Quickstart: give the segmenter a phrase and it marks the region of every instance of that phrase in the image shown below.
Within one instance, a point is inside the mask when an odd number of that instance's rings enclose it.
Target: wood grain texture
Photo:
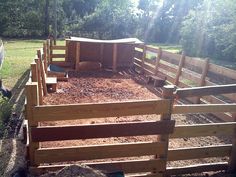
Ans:
[[[197,147],[190,147],[186,148],[170,149],[168,151],[168,156],[167,160],[170,161],[186,160],[203,158],[216,157],[222,157],[229,156],[232,148],[232,144],[228,145],[221,145],[215,146]]]
[[[40,121],[53,121],[62,120],[83,119],[94,118],[115,117],[126,116],[139,115],[154,114],[158,114],[167,113],[170,105],[170,100],[150,100],[148,101],[130,101],[106,103],[95,103],[97,104],[92,103],[64,105],[49,105],[39,106],[35,107],[34,112],[34,116],[35,120]]]
[[[154,143],[150,142],[148,143],[128,143],[108,145],[97,145],[89,146],[73,147],[51,148],[38,149],[35,153],[35,158],[37,163],[45,163],[62,162],[71,161],[90,160],[101,159],[112,158],[129,157],[140,156],[149,155],[153,155],[163,153],[165,148],[163,143],[159,142]]]
[[[32,137],[33,142],[43,141],[49,141],[66,140],[81,139],[104,138],[114,137],[135,136],[151,135],[164,134],[168,134],[173,132],[175,121],[157,121],[159,122],[153,121],[155,122],[141,122],[121,123],[99,124],[86,125],[70,126],[63,126],[43,127],[33,128],[31,131]]]
[[[181,138],[190,137],[209,136],[215,136],[224,135],[231,136],[233,133],[234,128],[236,128],[236,123],[234,122],[229,122],[225,123],[218,123],[206,124],[188,125],[176,125],[174,129],[174,133],[170,135],[170,138]]]

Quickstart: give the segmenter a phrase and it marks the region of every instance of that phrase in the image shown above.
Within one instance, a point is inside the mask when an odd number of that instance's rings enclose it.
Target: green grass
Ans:
[[[3,80],[3,84],[7,87],[11,89],[15,85],[18,80],[23,74],[30,67],[30,63],[33,61],[34,57],[36,54],[36,50],[41,47],[42,47],[43,41],[44,40],[6,40],[8,41],[4,41],[5,53],[5,59],[3,65],[3,66],[0,72],[0,76]]]
[[[155,43],[150,43],[152,44],[147,44],[152,47],[157,47],[157,48],[161,47],[163,50],[168,51],[174,53],[180,53],[182,49],[181,45],[169,44]]]

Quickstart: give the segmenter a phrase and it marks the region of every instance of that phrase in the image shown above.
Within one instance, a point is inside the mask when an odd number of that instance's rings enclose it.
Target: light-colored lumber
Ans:
[[[37,50],[37,52],[39,59],[38,57],[39,61],[38,59],[40,70],[40,75],[41,73],[40,77],[42,78],[42,82],[43,94],[45,97],[47,94],[46,79],[46,75],[43,63],[42,58],[41,50]]]
[[[234,79],[236,78],[236,71],[234,70],[229,69],[221,66],[216,65],[212,63],[210,63],[209,66],[209,71],[213,73],[218,75],[222,75],[229,78]]]
[[[176,93],[175,94],[180,98],[188,97],[199,96],[203,96],[214,95],[230,93],[235,93],[236,91],[236,84],[230,84],[226,85],[210,86],[201,87],[187,88],[177,89]]]
[[[52,50],[66,50],[66,46],[58,46],[54,45],[56,46],[52,46]]]
[[[117,52],[118,48],[118,44],[113,44],[113,53],[112,51],[113,55],[112,62],[113,60],[112,64],[112,68],[113,72],[116,72],[117,70],[117,60],[118,50]]]
[[[146,46],[144,46],[143,49],[142,61],[142,65],[141,65],[144,73],[144,67],[146,56]]]
[[[195,58],[186,56],[185,59],[185,67],[188,68],[189,66],[189,69],[192,65],[193,66],[196,68],[200,68],[198,69],[204,68],[204,64],[205,64],[204,60],[200,58]]]
[[[170,149],[168,151],[168,156],[167,160],[170,161],[186,160],[203,158],[218,157],[222,157],[229,156],[232,148],[232,144],[228,144],[229,145],[206,146],[204,147],[190,147],[186,148]]]
[[[101,63],[103,63],[104,53],[104,44],[100,44],[100,55],[99,59]]]
[[[35,62],[37,66],[36,65],[37,70],[38,74],[37,72],[38,80],[37,78],[38,84],[38,89],[39,101],[39,105],[42,105],[43,103],[43,98],[42,87],[41,72],[40,66],[40,62],[38,58],[37,59],[36,57]]]
[[[37,82],[38,77],[37,74],[38,74],[37,69],[37,64],[34,62],[32,62],[31,65],[31,78],[32,82]]]
[[[185,174],[198,173],[210,171],[216,171],[227,170],[228,166],[228,163],[226,162],[217,162],[219,163],[214,163],[200,164],[188,166],[180,167],[168,167],[166,173],[166,175],[176,175]]]
[[[38,122],[34,121],[34,116],[32,111],[34,106],[38,105],[39,104],[38,93],[38,86],[37,82],[33,82],[29,83],[29,81],[26,85],[26,97],[27,101],[26,110],[26,115],[28,122],[28,127],[27,127],[29,131],[30,132],[32,128],[36,127],[38,126]],[[34,156],[35,154],[35,150],[40,146],[38,142],[33,142],[32,139],[31,133],[29,133],[29,153],[30,165],[37,165],[37,162],[36,164]]]
[[[226,112],[236,112],[236,104],[214,104],[204,105],[200,105],[194,104],[196,105],[177,105],[173,107],[173,114],[179,114],[196,113],[209,113]]]
[[[226,123],[218,123],[206,124],[188,125],[176,125],[174,129],[174,133],[170,135],[170,138],[181,138],[190,137],[209,136],[215,136],[224,135],[231,136],[233,133],[234,128],[236,128],[236,122],[228,122]]]
[[[78,71],[79,70],[80,62],[80,43],[78,42],[76,42],[76,55],[75,62],[76,60],[75,64],[76,62],[75,66],[75,70]]]
[[[98,145],[88,146],[74,147],[70,147],[50,148],[38,149],[35,154],[35,159],[37,163],[49,163],[58,162],[75,161],[86,160],[103,159],[110,158],[131,157],[136,156],[153,155],[163,153],[165,148],[163,143],[159,142],[154,143],[150,142],[148,143],[128,143],[108,145]]]
[[[109,173],[120,171],[122,171],[125,173],[138,173],[145,172],[160,171],[164,171],[165,169],[165,161],[163,160],[158,159],[155,159],[151,160],[137,160],[117,161],[100,162],[94,163],[82,163],[84,164],[91,167],[92,168],[108,172]],[[38,174],[42,173],[48,171],[46,170],[53,171],[58,170],[64,167],[70,165],[68,164],[64,165],[54,165],[46,166],[30,167],[30,171],[36,172]]]
[[[53,105],[37,106],[34,110],[34,115],[36,120],[41,121],[53,121],[60,120],[83,119],[94,118],[115,117],[135,115],[156,114],[169,113],[170,101],[168,100],[150,100],[148,101],[129,101],[106,103],[92,103],[82,104],[60,105]]]
[[[160,49],[159,47],[159,49],[157,48],[152,47],[150,46],[146,46],[146,50],[154,53],[158,53]]]
[[[209,66],[209,58],[206,58],[204,61],[204,67],[203,67],[201,76],[200,81],[198,84],[198,86],[202,86],[206,85],[205,80],[206,82],[206,77],[208,72]],[[200,102],[200,98],[202,97],[198,97],[197,96],[196,101],[195,103],[199,104]]]
[[[65,62],[68,62],[69,60],[69,42],[70,41],[66,40],[66,44],[65,55]]]
[[[159,67],[162,69],[175,74],[177,71],[177,69],[173,67],[172,66],[167,64],[167,62],[163,63],[164,62],[160,62]]]
[[[151,135],[164,134],[168,134],[173,132],[175,121],[171,120],[172,121],[159,121],[143,122],[121,123],[98,124],[87,125],[67,126],[63,126],[43,127],[33,128],[31,131],[32,136],[32,140],[35,142],[52,141],[82,139],[104,138],[115,137],[138,136]]]
[[[200,81],[201,79],[199,74],[198,74],[194,72],[190,72],[189,70],[185,69],[183,69],[181,73],[181,77],[191,81],[192,82],[196,83],[196,86]]]
[[[43,44],[43,58],[44,70],[47,76],[48,73],[47,72],[48,65],[47,56],[47,44],[45,41]]]
[[[173,53],[167,51],[163,51],[162,54],[162,59],[166,59],[165,58],[173,60],[175,60],[178,64],[181,57],[181,55]]]
[[[185,59],[185,53],[183,52],[179,63],[178,70],[176,74],[175,80],[174,84],[178,86],[179,83],[179,79],[182,72],[182,69],[184,65]]]
[[[52,53],[51,58],[65,58],[65,54],[53,54]]]

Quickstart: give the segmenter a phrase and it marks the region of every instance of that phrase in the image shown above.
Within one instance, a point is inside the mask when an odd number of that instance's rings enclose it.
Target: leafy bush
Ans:
[[[9,99],[5,97],[2,96],[2,94],[0,94],[0,138],[3,134],[3,132],[6,125],[9,119],[11,114],[12,108],[11,104],[9,103]]]

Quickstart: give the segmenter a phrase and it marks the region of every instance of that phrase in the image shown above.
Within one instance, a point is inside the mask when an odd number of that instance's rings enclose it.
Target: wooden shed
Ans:
[[[102,67],[106,69],[113,69],[115,72],[117,68],[124,67],[128,67],[132,65],[134,56],[134,52],[135,46],[142,43],[141,41],[135,38],[131,38],[112,40],[98,40],[86,38],[70,37],[71,38],[67,39],[66,38],[67,52],[66,62],[70,62],[75,69],[78,70],[77,67],[79,63],[84,61],[97,62],[101,63]]]

